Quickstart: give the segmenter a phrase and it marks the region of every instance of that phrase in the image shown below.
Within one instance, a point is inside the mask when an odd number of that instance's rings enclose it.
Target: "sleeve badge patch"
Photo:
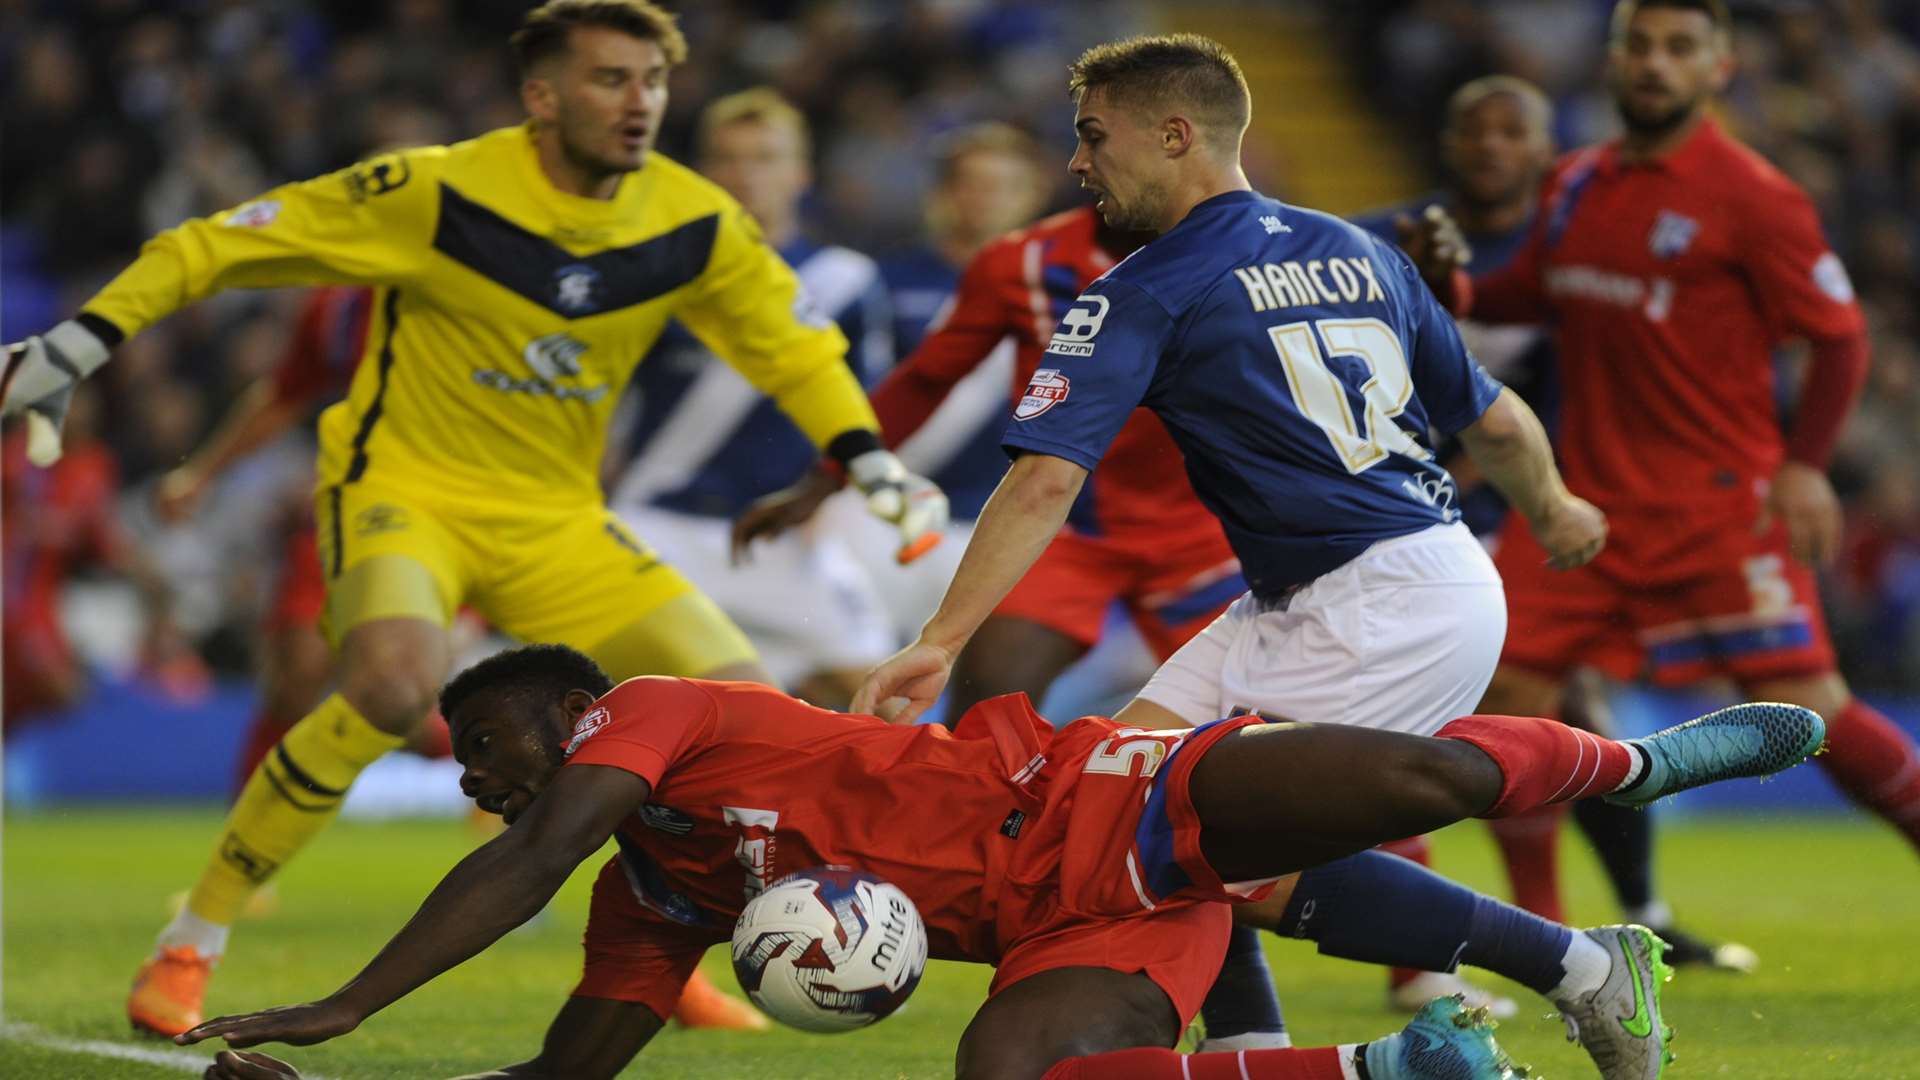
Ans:
[[[1071,381],[1057,369],[1039,369],[1034,374],[1022,396],[1016,404],[1014,411],[1015,419],[1021,421],[1031,420],[1043,414],[1068,397]]]
[[[607,726],[611,719],[609,710],[604,705],[592,709],[583,715],[576,724],[563,752],[570,757],[581,744]]]

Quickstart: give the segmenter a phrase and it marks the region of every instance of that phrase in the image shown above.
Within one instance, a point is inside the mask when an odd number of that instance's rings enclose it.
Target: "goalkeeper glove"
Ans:
[[[847,462],[847,476],[865,497],[869,511],[879,518],[892,524],[900,531],[901,544],[896,556],[898,563],[906,564],[922,556],[938,544],[949,517],[948,500],[942,491],[930,481],[909,471],[891,451],[875,449],[860,454]]]
[[[68,319],[43,335],[36,335],[7,347],[4,381],[0,383],[0,418],[25,413],[29,424],[29,459],[44,468],[60,457],[59,429],[63,423],[74,385],[107,362],[109,346],[81,323]]]

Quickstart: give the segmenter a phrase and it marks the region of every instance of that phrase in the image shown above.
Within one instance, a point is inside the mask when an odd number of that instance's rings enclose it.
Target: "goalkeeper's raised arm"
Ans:
[[[224,288],[337,283],[381,284],[402,281],[417,271],[435,223],[434,174],[446,157],[442,147],[381,155],[336,173],[282,186],[224,212],[188,221],[151,238],[134,261],[69,319],[45,333],[8,346],[6,377],[0,415],[11,416],[31,407],[54,419],[64,412],[65,392],[105,363],[112,347],[177,310]]]

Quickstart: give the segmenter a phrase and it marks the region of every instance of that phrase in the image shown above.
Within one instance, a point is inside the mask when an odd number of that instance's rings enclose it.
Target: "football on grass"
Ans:
[[[919,983],[928,955],[927,932],[914,904],[900,889],[871,875],[842,867],[806,869],[779,879],[744,907],[732,936],[733,967],[743,989],[757,1006],[777,1021],[802,1030],[826,1033],[852,1030],[869,1025],[895,1011]]]

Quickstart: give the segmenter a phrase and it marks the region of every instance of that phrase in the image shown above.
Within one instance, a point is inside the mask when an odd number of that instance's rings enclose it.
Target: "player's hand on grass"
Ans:
[[[280,1042],[295,1046],[310,1045],[332,1039],[353,1031],[364,1017],[350,1006],[330,998],[306,1004],[271,1008],[253,1013],[221,1017],[207,1021],[176,1037],[174,1041],[180,1045],[190,1045],[211,1038],[222,1038],[230,1047],[243,1048],[266,1042]]]
[[[221,1051],[203,1074],[203,1080],[299,1080],[300,1075],[295,1067],[264,1053],[254,1052]]]
[[[950,678],[955,656],[938,646],[916,641],[869,672],[853,699],[850,708],[853,713],[877,715],[891,723],[912,724],[936,702]]]
[[[848,479],[865,495],[869,512],[899,529],[900,543],[896,558],[904,566],[937,546],[948,522],[949,506],[946,495],[932,481],[911,472],[892,452],[875,448],[848,462]]]
[[[1773,528],[1776,522],[1786,529],[1790,553],[1796,560],[1815,566],[1827,565],[1836,557],[1840,545],[1843,521],[1839,501],[1824,471],[1801,462],[1787,461],[1780,466],[1772,479],[1755,526],[1755,534],[1762,534]]]
[[[733,523],[731,538],[732,563],[738,567],[750,558],[749,546],[755,540],[774,537],[808,522],[828,498],[839,490],[842,481],[817,467],[792,485],[759,498],[749,505]]]
[[[1561,571],[1584,565],[1598,555],[1604,545],[1609,526],[1603,513],[1589,502],[1569,492],[1551,503],[1545,514],[1529,523],[1535,537],[1548,554],[1550,566]]]
[[[1429,205],[1418,218],[1405,214],[1396,215],[1394,224],[1399,244],[1428,283],[1436,289],[1449,278],[1454,271],[1465,267],[1472,259],[1471,248],[1458,224],[1445,209],[1437,205]]]

